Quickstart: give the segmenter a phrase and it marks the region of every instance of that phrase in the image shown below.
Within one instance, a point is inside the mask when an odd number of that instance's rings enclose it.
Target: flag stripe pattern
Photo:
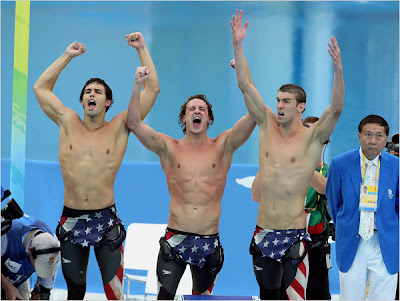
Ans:
[[[289,300],[306,300],[306,291],[308,279],[309,269],[309,258],[307,253],[302,262],[298,266],[295,278],[291,284],[286,290],[287,298]],[[299,256],[301,256],[306,250],[306,242],[302,241],[300,245]]]

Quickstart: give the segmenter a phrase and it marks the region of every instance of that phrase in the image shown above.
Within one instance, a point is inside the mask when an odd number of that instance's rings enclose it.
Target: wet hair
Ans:
[[[209,103],[206,96],[203,94],[197,94],[195,95],[189,96],[183,105],[181,106],[180,111],[178,118],[178,124],[180,124],[182,129],[183,133],[186,134],[186,125],[183,121],[184,116],[185,118],[186,112],[186,107],[189,101],[193,99],[199,99],[203,100],[206,104],[208,109],[208,115],[210,119],[210,123],[208,124],[207,128],[214,122],[214,118],[212,110],[212,104]]]
[[[103,85],[105,89],[106,98],[107,100],[111,100],[111,105],[106,108],[106,112],[108,111],[114,102],[114,101],[111,88],[108,85],[103,79],[97,78],[92,78],[87,81],[82,89],[79,99],[81,103],[83,98],[85,88],[90,84],[94,83]]]
[[[285,84],[280,87],[278,91],[290,93],[294,95],[296,100],[296,105],[300,104],[301,103],[306,103],[306,93],[304,90],[304,89],[297,85],[293,84]],[[303,112],[306,110],[304,109],[302,112]]]
[[[372,114],[365,117],[365,118],[360,121],[358,128],[358,132],[361,133],[364,126],[364,125],[372,123],[375,124],[377,124],[384,127],[386,135],[388,136],[389,134],[389,126],[386,120],[382,117],[378,115],[374,115]]]

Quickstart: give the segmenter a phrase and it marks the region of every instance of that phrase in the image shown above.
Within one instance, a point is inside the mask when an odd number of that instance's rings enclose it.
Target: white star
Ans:
[[[287,243],[289,241],[289,237],[288,239],[287,235],[283,241],[283,244]]]
[[[83,247],[88,247],[88,241],[84,240],[85,241],[81,244],[82,246]]]
[[[95,212],[95,216],[96,218],[100,218],[103,217],[101,212]]]
[[[88,222],[92,220],[89,216],[90,215],[86,215],[85,220],[86,218],[87,223]]]
[[[115,212],[115,207],[111,207],[111,210],[114,214]]]
[[[218,241],[216,238],[214,242],[214,247],[216,248],[218,245]]]
[[[103,231],[103,225],[101,225],[100,222],[96,228],[98,231],[98,232]]]
[[[204,251],[205,251],[209,250],[209,245],[210,244],[206,243],[205,244],[203,247]]]
[[[95,241],[98,243],[100,240],[101,242],[102,237],[100,235]]]
[[[282,251],[278,253],[282,256],[286,255],[285,254],[285,251],[283,249]]]
[[[87,227],[87,229],[85,231],[86,234],[90,234],[91,232],[91,228]]]
[[[187,249],[183,246],[179,249],[180,253],[182,253],[183,254],[186,250]]]
[[[192,252],[192,253],[197,252],[198,247],[195,245],[191,248]]]
[[[109,220],[108,224],[110,228],[113,224],[113,222],[114,220],[110,218],[110,222]]]
[[[187,261],[187,263],[191,264],[192,260],[192,258],[190,256]]]
[[[289,230],[288,231],[287,229],[286,234],[291,234],[293,232]]]
[[[205,260],[203,256],[199,261],[199,263],[204,262],[205,262]]]
[[[268,247],[269,241],[266,240],[264,244],[263,245],[264,248]]]
[[[270,253],[269,257],[274,258],[275,254],[276,253],[271,252],[271,255]]]
[[[75,230],[74,235],[74,237],[78,237],[80,232],[81,231]]]
[[[279,241],[276,237],[275,240],[274,239],[273,243],[275,247],[278,243]]]
[[[199,236],[195,236],[195,240],[200,239],[200,237]]]
[[[276,232],[276,235],[280,235],[280,232]]]

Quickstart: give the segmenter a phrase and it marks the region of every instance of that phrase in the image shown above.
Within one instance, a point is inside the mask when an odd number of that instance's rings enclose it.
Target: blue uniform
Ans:
[[[29,278],[35,270],[34,266],[31,263],[27,251],[35,232],[40,231],[47,232],[53,235],[51,229],[43,222],[33,217],[25,215],[22,218],[13,220],[11,229],[6,234],[1,237],[2,245],[1,270],[3,275],[7,277],[10,282],[17,288]],[[38,277],[38,283],[50,289],[54,286],[55,276],[51,280],[47,279],[45,280]]]

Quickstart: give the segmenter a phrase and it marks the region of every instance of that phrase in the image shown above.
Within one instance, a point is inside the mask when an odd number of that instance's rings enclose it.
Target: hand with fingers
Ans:
[[[245,22],[243,28],[242,26],[243,12],[244,11],[240,10],[240,14],[237,8],[236,13],[232,18],[232,21],[230,22],[232,30],[232,42],[233,44],[237,44],[243,40],[245,36],[248,24],[248,21]]]
[[[66,50],[65,49],[65,54],[69,55],[72,58],[78,56],[82,54],[86,51],[86,47],[81,43],[74,41],[76,42],[74,42],[68,46]]]
[[[136,32],[126,35],[126,39],[128,43],[128,45],[137,49],[138,48],[145,47],[145,41],[143,35],[139,32]]]
[[[138,66],[134,78],[135,79],[135,83],[137,83],[141,85],[145,81],[146,81],[150,73],[150,69],[146,66]]]
[[[330,39],[332,44],[328,43],[330,42],[327,43],[329,47],[328,50],[329,53],[332,58],[333,68],[334,66],[335,71],[337,70],[342,71],[343,68],[341,58],[341,54],[339,46],[335,36],[332,36]]]

